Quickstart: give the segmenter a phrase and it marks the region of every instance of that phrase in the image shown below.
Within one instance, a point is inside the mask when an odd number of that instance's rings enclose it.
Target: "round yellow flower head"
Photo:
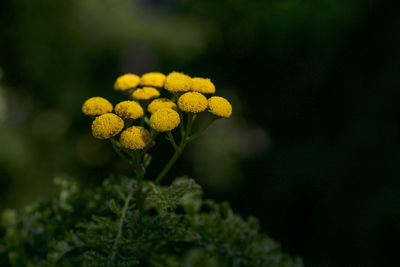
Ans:
[[[151,136],[148,130],[147,131],[144,127],[138,126],[132,126],[123,131],[120,136],[120,140],[121,145],[129,149],[135,150],[139,150],[145,148],[147,144],[151,141]]]
[[[154,100],[148,105],[147,110],[151,113],[153,113],[162,108],[169,108],[175,110],[177,110],[177,107],[175,103],[169,99],[165,98],[159,98]]]
[[[196,92],[188,92],[184,94],[178,99],[178,105],[181,110],[186,112],[197,113],[204,111],[207,107],[208,106],[208,102],[206,97],[200,93]]]
[[[159,72],[152,72],[144,74],[143,74],[141,78],[141,85],[144,86],[162,87],[166,78],[167,77],[163,74]]]
[[[107,100],[101,97],[94,97],[87,99],[82,106],[82,112],[86,115],[92,116],[96,116],[111,112],[113,108],[112,104]]]
[[[118,91],[125,91],[131,88],[133,88],[137,87],[140,82],[140,77],[134,74],[129,73],[118,77],[114,85],[114,89]]]
[[[178,113],[174,110],[170,108],[161,108],[152,114],[150,118],[150,127],[159,132],[163,132],[170,131],[177,127],[179,125],[180,121],[180,117]]]
[[[135,90],[132,95],[132,97],[138,100],[147,100],[159,97],[160,95],[159,91],[156,89],[152,87],[143,87],[143,88]]]
[[[209,78],[201,78],[196,77],[192,79],[192,91],[198,92],[206,94],[211,94],[215,93],[216,90],[214,85]]]
[[[213,114],[220,117],[225,117],[227,118],[231,116],[232,112],[232,107],[229,101],[222,97],[216,96],[214,96],[208,99],[208,111]]]
[[[192,80],[189,76],[182,73],[176,72],[171,72],[166,78],[164,86],[166,90],[170,91],[171,93],[184,92],[185,92],[191,89],[192,84]]]
[[[119,103],[115,106],[115,113],[119,116],[124,119],[137,119],[143,116],[144,112],[142,108],[139,104],[134,101],[132,101],[127,100]]]
[[[116,135],[123,129],[124,125],[124,123],[122,119],[116,115],[112,113],[107,113],[97,117],[93,122],[92,125],[92,133],[95,138],[100,139],[107,139]]]

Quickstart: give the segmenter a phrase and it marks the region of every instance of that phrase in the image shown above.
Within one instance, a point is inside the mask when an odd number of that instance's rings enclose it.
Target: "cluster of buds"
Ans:
[[[117,78],[114,85],[114,89],[125,94],[130,99],[121,102],[113,106],[109,101],[101,97],[93,97],[85,101],[82,107],[82,112],[86,115],[94,117],[92,124],[92,133],[95,138],[102,139],[111,139],[115,149],[119,148],[128,153],[139,150],[146,151],[158,133],[166,133],[168,138],[175,149],[181,151],[186,144],[198,136],[214,121],[219,118],[227,118],[231,116],[232,106],[225,98],[217,96],[211,96],[216,90],[210,79],[197,77],[193,78],[183,73],[173,72],[167,75],[157,72],[151,72],[140,76],[128,73]],[[191,133],[193,124],[198,114],[207,111],[211,116],[209,122],[196,133]],[[181,142],[177,144],[171,131],[180,126]]]

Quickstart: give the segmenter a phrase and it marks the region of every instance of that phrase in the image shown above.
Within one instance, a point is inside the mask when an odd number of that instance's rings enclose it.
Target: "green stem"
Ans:
[[[190,135],[191,129],[194,122],[197,117],[197,114],[189,113],[188,116],[188,120],[187,125],[186,134],[185,138]]]
[[[132,199],[133,194],[136,188],[132,185],[129,192],[128,196],[125,201],[120,220],[118,225],[118,229],[117,236],[115,240],[113,245],[112,252],[109,264],[110,267],[112,267],[117,253],[119,241],[120,241],[122,233],[124,221],[128,210],[130,200]],[[138,183],[137,189],[138,193],[139,194],[140,194],[140,190],[143,179],[144,174],[144,170],[142,168],[140,153],[140,152],[136,150],[134,151],[134,155],[136,162],[136,179]],[[143,207],[142,205],[139,208],[141,212]],[[139,202],[138,198],[137,201]]]
[[[182,153],[187,143],[188,143],[187,138],[190,134],[191,129],[193,124],[196,119],[197,115],[192,113],[189,113],[188,119],[187,128],[183,135],[179,146],[177,147],[175,152],[171,159],[168,162],[160,173],[155,180],[155,184],[157,184],[161,182],[161,181],[165,176],[171,168]]]
[[[180,121],[181,121],[179,125],[180,129],[181,137],[183,140],[185,135],[184,122],[184,118],[182,113],[180,109],[178,107],[178,113],[180,117]]]
[[[146,114],[143,118],[144,123],[146,123],[149,127],[150,125],[150,121],[147,115]]]
[[[172,157],[169,161],[165,166],[164,168],[160,173],[155,180],[155,184],[156,184],[160,183],[167,173],[168,172],[179,157],[183,151],[184,148],[186,144],[186,141],[179,146]]]
[[[133,164],[132,160],[128,159],[122,152],[121,150],[121,146],[117,140],[114,139],[116,138],[110,138],[110,142],[111,142],[113,148],[116,152],[123,160],[127,161],[129,165],[133,165]]]
[[[134,152],[136,163],[136,178],[138,181],[138,187],[140,187],[144,175],[144,171],[142,167],[142,162],[141,153],[137,150],[134,151]]]
[[[126,148],[119,143],[120,142],[114,139],[115,144],[119,150],[120,149],[122,151],[123,151],[130,156],[130,157],[133,161],[135,158],[135,154],[134,156],[133,151],[127,148]],[[133,163],[131,160],[131,164],[133,165]]]
[[[174,148],[176,151],[178,148],[178,147],[173,136],[171,132],[170,131],[166,134],[168,135],[168,139],[170,140],[171,144]]]
[[[212,118],[199,130],[191,136],[190,135],[187,139],[187,142],[189,142],[200,136],[216,119],[214,116],[213,118]]]
[[[122,213],[119,223],[118,227],[118,231],[117,236],[115,240],[113,245],[111,258],[109,262],[109,266],[112,267],[114,262],[118,247],[118,244],[120,240],[122,233],[124,220],[126,216],[128,209],[129,203],[133,195],[134,189],[134,188],[132,185],[128,196],[127,198],[126,198]]]
[[[140,154],[140,158],[141,158],[145,155],[147,151],[150,147],[152,144],[152,143],[156,138],[159,133],[159,132],[154,131],[152,135],[151,140],[142,151]]]

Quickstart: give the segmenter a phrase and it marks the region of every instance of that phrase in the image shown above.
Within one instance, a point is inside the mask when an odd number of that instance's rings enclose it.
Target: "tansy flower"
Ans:
[[[212,83],[210,79],[196,77],[192,79],[192,91],[198,92],[206,94],[211,94],[215,93],[215,87],[213,83]]]
[[[180,122],[180,117],[178,113],[174,110],[170,108],[162,108],[153,113],[150,118],[150,127],[159,132],[171,131],[172,130],[178,126]]]
[[[169,99],[165,98],[159,98],[154,100],[148,105],[147,110],[151,113],[153,113],[162,108],[170,108],[174,110],[177,110],[177,107],[175,103]]]
[[[95,138],[100,139],[107,139],[116,135],[123,129],[124,125],[124,123],[122,119],[116,115],[111,113],[107,113],[97,117],[93,122],[92,125],[92,133]]]
[[[183,92],[185,92],[191,89],[192,84],[192,80],[189,76],[182,73],[176,72],[171,72],[166,78],[164,86],[164,88],[172,93]]]
[[[132,95],[132,97],[138,100],[147,100],[159,97],[160,95],[159,91],[156,89],[152,87],[143,87],[143,88],[135,90]]]
[[[128,90],[128,89],[137,87],[140,82],[140,77],[134,74],[128,73],[129,74],[125,74],[117,78],[114,85],[114,89],[118,91],[123,91]]]
[[[119,142],[120,141],[121,145],[129,149],[136,150],[143,149],[151,140],[151,136],[148,130],[140,126],[133,126],[126,129],[121,133]]]
[[[162,87],[166,78],[167,77],[163,74],[159,72],[151,72],[142,75],[140,84],[143,86],[149,86],[158,87]]]
[[[207,108],[208,104],[207,98],[203,95],[197,92],[188,92],[184,94],[178,99],[178,106],[182,111],[194,113],[198,113],[203,111]]]
[[[229,101],[222,97],[216,96],[214,96],[208,99],[208,111],[213,114],[220,117],[225,117],[227,118],[231,116],[232,112],[232,107]]]
[[[135,101],[131,101],[127,100],[128,101],[123,101],[119,103],[115,106],[115,113],[124,119],[137,119],[143,116],[144,114],[142,107],[137,103]]]
[[[113,108],[112,104],[107,100],[101,97],[94,97],[87,99],[82,106],[82,112],[86,115],[92,116],[96,116],[111,112]]]

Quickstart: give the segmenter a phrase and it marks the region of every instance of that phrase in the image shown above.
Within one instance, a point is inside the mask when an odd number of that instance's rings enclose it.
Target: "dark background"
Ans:
[[[34,0],[1,0],[0,9],[0,210],[8,207],[20,209],[29,202],[47,197],[53,189],[52,178],[61,175],[79,179],[83,186],[94,186],[113,173],[127,173],[127,167],[119,161],[107,143],[95,140],[90,134],[90,120],[81,115],[80,106],[86,98],[97,95],[106,97],[115,103],[123,98],[111,89],[115,78],[125,72],[141,74],[150,71],[182,71],[192,76],[211,77],[217,88],[217,93],[230,99],[235,107],[231,120],[220,120],[203,136],[191,144],[168,178],[188,173],[204,186],[206,197],[230,201],[236,212],[260,218],[263,231],[280,242],[285,251],[303,257],[306,266],[399,266],[400,236],[399,106],[400,26],[399,9],[385,1],[282,0],[278,1],[216,0],[189,1],[179,0],[102,0]],[[161,142],[153,166],[159,166],[173,152]],[[151,178],[158,170],[153,167],[148,174]]]

